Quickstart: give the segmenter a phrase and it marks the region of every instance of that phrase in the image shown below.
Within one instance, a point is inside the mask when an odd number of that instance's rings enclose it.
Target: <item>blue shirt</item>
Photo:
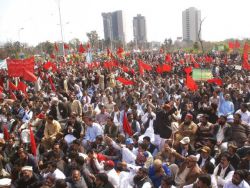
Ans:
[[[85,139],[88,141],[93,142],[95,141],[97,136],[102,135],[103,135],[103,131],[102,127],[98,124],[97,123],[93,123],[92,126],[88,126],[86,132]]]
[[[224,99],[222,91],[219,96],[219,105],[218,114],[219,116],[224,115],[226,116],[231,115],[234,113],[234,104],[230,101]]]
[[[162,176],[156,176],[155,171],[155,169],[153,165],[152,164],[149,168],[149,177],[151,180],[155,188],[156,186],[156,188],[160,187],[162,178],[164,177]],[[171,175],[171,171],[170,170],[167,166],[168,165],[164,164],[162,166],[163,170],[164,168],[165,174],[170,176]]]

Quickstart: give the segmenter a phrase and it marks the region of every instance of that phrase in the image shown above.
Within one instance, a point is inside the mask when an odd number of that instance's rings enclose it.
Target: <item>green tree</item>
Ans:
[[[89,40],[89,42],[92,48],[93,48],[97,49],[98,47],[98,43],[99,37],[97,31],[92,31],[86,34]]]
[[[198,51],[199,47],[199,46],[198,42],[194,42],[193,47],[194,50]]]
[[[48,41],[45,42],[40,43],[36,46],[36,50],[40,51],[41,53],[45,52],[43,53],[49,54],[53,54],[54,46],[55,45]]]

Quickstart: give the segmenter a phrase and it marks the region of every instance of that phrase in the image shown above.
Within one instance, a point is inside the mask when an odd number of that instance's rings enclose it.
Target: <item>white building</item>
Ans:
[[[195,42],[198,41],[198,34],[200,29],[201,17],[201,11],[196,9],[197,8],[191,7],[182,12],[182,20],[183,36],[183,40],[186,41],[191,41]]]
[[[136,43],[145,43],[147,40],[146,22],[146,21],[145,17],[140,15],[139,13],[137,16],[133,18],[133,27],[134,39]]]

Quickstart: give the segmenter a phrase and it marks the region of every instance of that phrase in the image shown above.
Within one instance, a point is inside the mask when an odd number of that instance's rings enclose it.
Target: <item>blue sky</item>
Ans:
[[[103,25],[101,13],[118,10],[123,10],[127,41],[132,40],[132,18],[138,14],[141,14],[146,17],[148,37],[148,41],[158,41],[162,42],[166,38],[172,38],[173,40],[182,35],[182,11],[189,7],[193,6],[201,10],[202,18],[206,17],[202,30],[202,35],[204,40],[219,41],[229,38],[250,38],[250,29],[248,12],[250,3],[250,0],[173,0],[96,0],[61,0],[61,8],[63,27],[63,34],[66,42],[75,37],[83,41],[87,41],[86,32],[96,29],[101,39],[103,36]],[[0,0],[0,42],[21,40],[21,42],[26,42],[33,45],[45,40],[56,41],[60,41],[60,32],[58,10],[58,0]],[[25,28],[22,30],[19,28]]]

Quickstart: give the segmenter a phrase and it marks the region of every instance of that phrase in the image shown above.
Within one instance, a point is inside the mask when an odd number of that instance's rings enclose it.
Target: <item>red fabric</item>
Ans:
[[[160,74],[164,72],[171,72],[172,68],[170,65],[164,64],[162,65],[158,65],[156,69],[156,72]]]
[[[10,98],[15,101],[17,100],[16,96],[12,91],[11,89],[10,92]]]
[[[124,112],[123,121],[123,128],[124,132],[128,134],[130,136],[134,135],[133,134],[133,132],[131,126],[129,124],[127,117],[126,112]]]
[[[245,43],[243,52],[242,63],[242,68],[246,70],[250,70],[250,65],[248,61],[248,53],[249,47],[247,43]]]
[[[117,77],[116,80],[117,80],[123,84],[126,85],[133,85],[136,83],[134,81],[126,79],[122,77]]]
[[[25,70],[25,73],[23,77],[24,80],[32,82],[36,82],[37,81],[37,77],[31,72],[27,70]]]
[[[165,62],[170,63],[172,63],[172,58],[170,54],[167,54],[165,57]]]
[[[238,40],[236,40],[234,46],[236,48],[240,48],[240,44]]]
[[[51,63],[52,62],[47,61],[49,62],[46,62],[43,66],[43,68],[47,70],[52,66]]]
[[[10,139],[10,135],[8,130],[6,126],[4,126],[3,130],[4,136],[4,140],[9,140]]]
[[[43,112],[39,114],[36,116],[36,118],[41,119],[45,119],[45,114]]]
[[[26,59],[22,60],[8,59],[7,58],[8,75],[11,77],[22,77],[24,75],[24,71],[27,70],[28,70],[33,73],[34,73],[34,64],[35,62],[34,57],[33,57]]]
[[[80,44],[78,51],[80,53],[84,53],[86,51],[82,44]]]
[[[212,63],[213,59],[212,57],[206,56],[205,58],[205,62],[208,63]]]
[[[186,85],[190,90],[194,91],[198,90],[198,87],[196,83],[193,79],[189,74],[187,74],[186,81]]]
[[[33,131],[32,130],[30,126],[29,130],[30,128],[30,141],[31,151],[34,156],[36,156],[36,143]]]
[[[228,47],[231,49],[235,49],[233,48],[235,47],[233,42],[229,41],[228,43]]]
[[[127,72],[126,73],[130,71],[130,70],[127,66],[123,65],[122,68],[123,72]]]
[[[97,154],[97,159],[99,162],[103,161],[107,161],[108,160],[106,156],[100,153]]]
[[[186,74],[190,74],[192,71],[192,67],[186,67],[184,70]]]
[[[214,83],[219,86],[222,86],[223,83],[221,79],[217,78],[215,78],[207,80],[208,83]]]
[[[12,83],[13,82],[8,81],[9,85],[9,89],[12,90],[18,90],[17,86]]]
[[[17,85],[18,90],[22,91],[25,95],[27,94],[26,89],[27,89],[27,85],[24,83],[20,81],[19,80],[18,87]]]
[[[69,46],[66,44],[64,44],[64,49],[69,49]]]
[[[122,58],[122,53],[124,52],[123,48],[119,47],[117,50],[117,54],[119,58]]]
[[[52,91],[54,91],[55,93],[56,89],[55,86],[51,77],[50,76],[48,77],[51,87]]]
[[[58,52],[59,50],[57,44],[55,42],[54,47],[55,51]]]
[[[184,64],[184,60],[182,59],[180,59],[180,64],[183,65]]]
[[[152,66],[149,65],[143,62],[142,60],[138,59],[138,65],[140,74],[144,74],[144,70],[151,71],[152,70]]]

